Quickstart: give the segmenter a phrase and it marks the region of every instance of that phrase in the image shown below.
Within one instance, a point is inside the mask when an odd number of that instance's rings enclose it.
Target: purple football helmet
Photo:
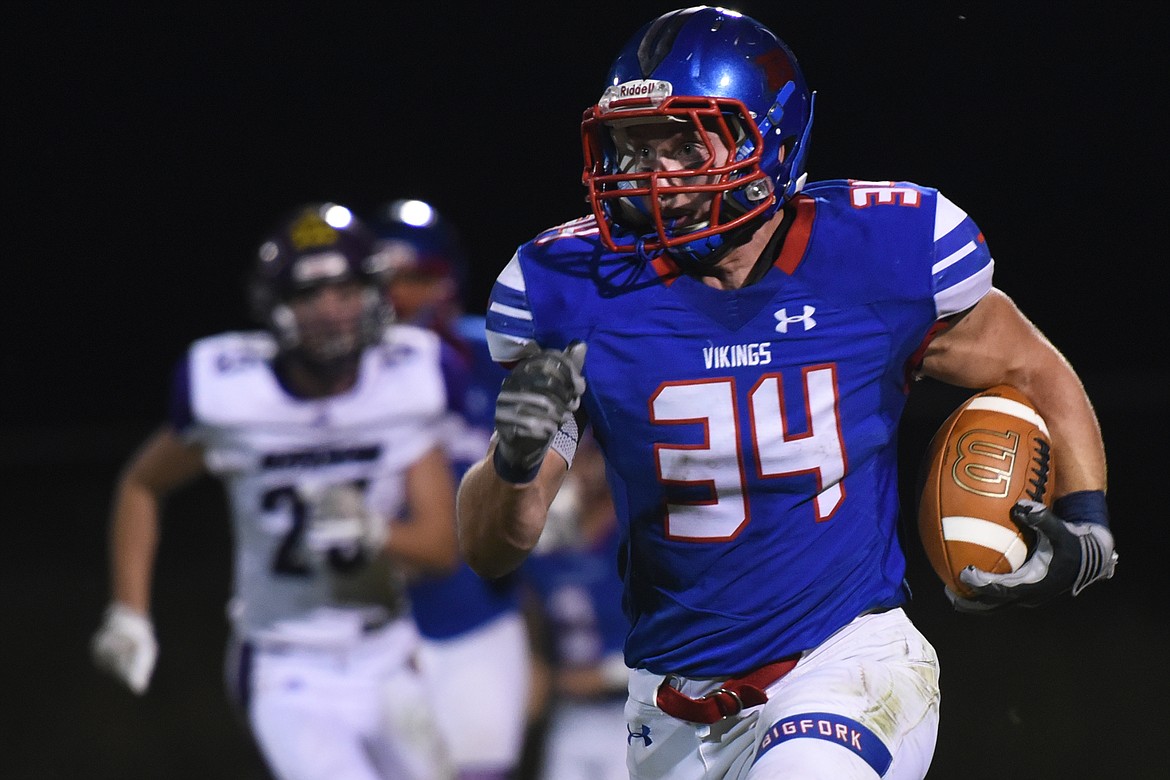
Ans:
[[[378,252],[374,234],[349,208],[335,203],[322,202],[303,205],[291,214],[260,244],[250,286],[250,295],[254,316],[274,333],[282,350],[296,350],[302,342],[299,323],[287,303],[294,296],[308,293],[323,285],[356,280],[365,288],[359,347],[379,341],[384,328],[393,317],[381,291],[387,269],[385,256]],[[304,355],[312,362],[326,362],[334,358],[351,356]]]

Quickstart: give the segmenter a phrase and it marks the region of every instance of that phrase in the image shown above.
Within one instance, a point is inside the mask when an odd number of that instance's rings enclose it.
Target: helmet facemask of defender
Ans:
[[[582,124],[584,162],[583,181],[605,245],[613,251],[649,254],[664,251],[683,263],[710,265],[799,191],[804,179],[804,163],[812,117],[812,99],[793,55],[779,39],[756,21],[731,11],[704,6],[668,13],[651,22],[630,40],[611,69],[609,84],[599,102],[585,112]],[[639,163],[629,136],[639,124],[664,123],[707,147],[689,170],[664,170]],[[708,193],[709,209],[682,221],[662,205],[687,193]],[[712,148],[712,141],[728,151]]]
[[[353,365],[365,347],[378,342],[392,315],[380,291],[385,272],[385,260],[376,251],[372,233],[345,207],[330,202],[303,206],[260,246],[251,289],[255,315],[274,333],[282,354],[297,359],[312,372],[328,376]]]

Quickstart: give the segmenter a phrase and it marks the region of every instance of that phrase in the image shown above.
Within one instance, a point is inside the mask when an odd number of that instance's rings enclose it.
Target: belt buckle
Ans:
[[[732,717],[743,711],[744,705],[742,700],[738,693],[733,690],[722,687],[703,697],[712,701],[717,707],[723,718]],[[720,695],[727,695],[732,701],[735,709],[725,706],[725,701]]]

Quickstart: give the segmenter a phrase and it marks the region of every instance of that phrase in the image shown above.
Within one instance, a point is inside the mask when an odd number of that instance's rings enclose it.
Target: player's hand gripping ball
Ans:
[[[973,593],[960,579],[960,572],[969,565],[998,575],[1016,571],[1025,561],[1034,538],[1030,529],[1021,530],[1011,518],[1011,509],[1018,501],[1032,501],[1050,506],[1053,475],[1049,434],[1045,423],[1022,392],[1003,384],[973,395],[948,417],[935,434],[928,449],[918,515],[919,534],[930,563],[949,591],[965,598]]]

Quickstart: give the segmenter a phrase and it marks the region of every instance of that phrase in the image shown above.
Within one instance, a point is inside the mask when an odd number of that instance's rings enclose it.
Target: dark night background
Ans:
[[[162,653],[150,693],[137,699],[91,669],[87,644],[106,601],[104,532],[110,489],[120,464],[162,414],[169,367],[194,337],[249,324],[240,285],[254,246],[276,217],[303,201],[336,200],[366,214],[385,199],[428,197],[459,227],[473,258],[467,308],[480,312],[491,281],[517,245],[542,229],[584,213],[578,134],[580,112],[599,95],[609,61],[637,26],[678,3],[467,4],[419,3],[12,4],[0,24],[4,297],[0,325],[0,520],[7,535],[0,560],[0,775],[6,778],[266,778],[226,702],[220,678],[230,539],[218,484],[199,482],[168,504],[153,607]],[[773,28],[795,51],[818,98],[809,178],[903,179],[938,187],[981,225],[997,262],[996,280],[1079,368],[1100,413],[1110,461],[1110,502],[1122,560],[1115,580],[1045,609],[980,619],[955,615],[911,539],[912,616],[937,646],[943,665],[943,721],[931,778],[1160,778],[1170,680],[1165,661],[1170,624],[1162,593],[1167,521],[1154,466],[1167,436],[1170,367],[1164,342],[1167,14],[1163,3],[1068,4],[1052,2],[773,2],[737,5]],[[927,383],[914,391],[903,429],[907,479],[935,426],[965,394]]]

